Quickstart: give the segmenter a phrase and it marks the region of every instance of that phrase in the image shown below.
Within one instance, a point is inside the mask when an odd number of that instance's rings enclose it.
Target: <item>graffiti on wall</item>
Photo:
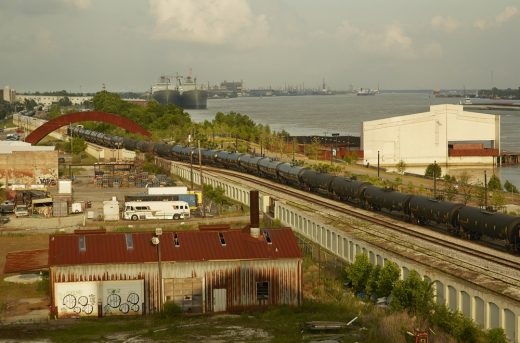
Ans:
[[[108,293],[109,293],[106,298],[106,304],[103,308],[103,315],[118,314],[129,314],[129,312],[136,313],[140,311],[140,307],[139,302],[140,298],[138,293],[132,291],[125,297],[122,293],[120,289],[107,289]]]
[[[61,305],[64,306],[60,310],[60,312],[72,312],[79,315],[83,312],[83,313],[87,315],[91,315],[94,311],[94,307],[96,303],[96,297],[93,293],[87,296],[83,295],[75,294],[71,292],[65,295],[62,299]]]

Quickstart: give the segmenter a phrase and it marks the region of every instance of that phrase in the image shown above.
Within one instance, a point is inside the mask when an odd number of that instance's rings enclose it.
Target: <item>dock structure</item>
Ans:
[[[499,157],[498,165],[516,165],[520,164],[520,152],[514,152],[502,151]]]

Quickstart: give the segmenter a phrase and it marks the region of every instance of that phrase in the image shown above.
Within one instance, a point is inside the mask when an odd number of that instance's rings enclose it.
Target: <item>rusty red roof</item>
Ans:
[[[13,252],[9,252],[6,256],[6,262],[4,268],[4,274],[12,273],[31,272],[35,271],[48,270],[48,249],[39,249],[37,250],[17,251]]]
[[[281,229],[262,229],[259,238],[253,238],[249,233],[242,230],[210,231],[184,231],[176,232],[170,231],[164,232],[160,237],[161,261],[198,261],[221,260],[243,260],[266,259],[300,258],[301,253],[292,230],[288,228]],[[150,242],[154,236],[154,232],[136,232],[130,233],[113,232],[96,234],[58,234],[49,236],[49,266],[84,264],[129,263],[157,262],[157,248]]]

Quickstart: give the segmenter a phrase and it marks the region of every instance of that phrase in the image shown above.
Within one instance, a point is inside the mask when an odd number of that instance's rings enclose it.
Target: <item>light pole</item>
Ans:
[[[161,254],[160,243],[160,237],[162,234],[162,229],[160,228],[156,228],[155,230],[155,234],[152,238],[151,240],[152,244],[156,246],[157,250],[158,266],[158,276],[159,290],[159,294],[158,311],[160,312],[162,311],[163,297],[163,293],[162,272]]]
[[[378,149],[377,158],[377,174],[379,180],[380,174],[380,152]]]
[[[200,140],[198,140],[198,155],[199,159],[200,177],[200,187],[201,191],[202,207],[202,217],[205,217],[204,201],[203,190],[204,183],[203,180],[203,172],[201,158],[201,153]]]
[[[484,203],[485,209],[486,211],[488,206],[487,201],[487,174],[485,169],[484,171]]]
[[[436,166],[436,161],[434,161],[433,172],[433,185],[434,199],[436,199],[436,168],[437,164]]]

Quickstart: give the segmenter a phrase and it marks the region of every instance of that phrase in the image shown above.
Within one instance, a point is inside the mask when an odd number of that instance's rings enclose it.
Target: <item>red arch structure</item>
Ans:
[[[26,137],[25,141],[32,144],[36,144],[50,133],[61,127],[72,124],[73,123],[85,121],[94,121],[103,122],[115,125],[125,129],[128,131],[148,137],[151,137],[151,133],[135,122],[127,118],[115,114],[103,112],[79,112],[71,113],[58,117],[47,122],[33,131]]]

